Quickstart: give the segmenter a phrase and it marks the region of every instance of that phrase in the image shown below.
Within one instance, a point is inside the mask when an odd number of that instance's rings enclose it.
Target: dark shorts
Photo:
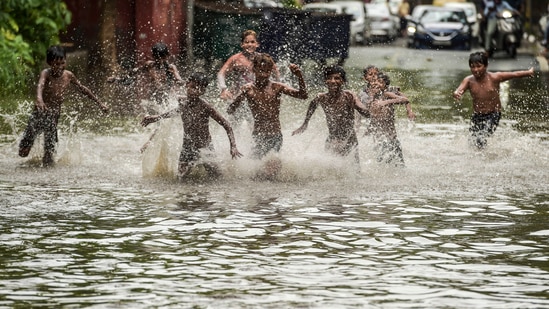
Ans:
[[[274,150],[275,152],[279,152],[281,148],[283,141],[283,137],[281,133],[276,135],[268,136],[259,136],[255,135],[253,136],[254,144],[252,151],[252,157],[255,159],[260,159],[264,157],[269,151]]]
[[[474,142],[477,147],[482,148],[486,146],[486,138],[492,135],[495,131],[499,123],[501,116],[501,112],[495,112],[487,114],[474,113],[471,118],[471,126],[469,130],[471,133]]]
[[[58,112],[40,111],[35,110],[31,114],[26,128],[19,146],[21,148],[27,148],[32,146],[37,136],[43,132],[44,134],[44,151],[51,153],[55,151],[55,147],[58,141],[57,126],[60,114]]]
[[[214,150],[213,145],[210,144],[210,145],[204,148],[200,148],[196,147],[194,143],[189,139],[184,139],[183,142],[183,146],[180,154],[179,161],[180,164],[183,163],[191,164],[197,162],[201,157],[201,151],[203,150],[207,150],[211,152],[212,154]]]
[[[377,142],[375,148],[377,155],[377,161],[381,163],[392,164],[396,166],[404,166],[404,162],[402,150],[401,145],[398,139],[382,139]]]
[[[347,155],[353,154],[355,162],[359,163],[358,145],[358,141],[356,135],[353,135],[348,138],[344,139],[332,138],[328,137],[325,143],[325,149],[330,152],[337,155],[344,157],[349,156]]]

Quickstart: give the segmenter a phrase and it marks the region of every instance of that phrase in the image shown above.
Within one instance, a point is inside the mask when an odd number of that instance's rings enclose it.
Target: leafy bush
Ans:
[[[64,2],[57,0],[1,0],[0,5],[0,84],[4,86],[0,88],[0,94],[5,95],[26,87],[26,82],[39,68],[41,60],[45,58],[45,53],[48,46],[59,43],[59,33],[69,25],[71,20],[71,14]]]

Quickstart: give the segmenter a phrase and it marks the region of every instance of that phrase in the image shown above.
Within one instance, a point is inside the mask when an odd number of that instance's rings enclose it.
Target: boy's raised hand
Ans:
[[[289,68],[292,73],[292,74],[297,75],[302,73],[300,67],[296,64],[291,63],[289,66]]]
[[[463,96],[463,91],[461,90],[457,90],[453,92],[453,96],[455,100],[461,100],[462,94]]]
[[[108,114],[110,112],[110,108],[109,107],[105,105],[100,103],[99,106],[103,113]]]
[[[306,125],[302,125],[302,126],[292,132],[292,136],[297,135],[302,133],[306,130],[307,126]]]
[[[145,127],[149,124],[154,122],[158,121],[159,117],[157,116],[152,116],[148,115],[144,117],[141,122],[141,125]]]

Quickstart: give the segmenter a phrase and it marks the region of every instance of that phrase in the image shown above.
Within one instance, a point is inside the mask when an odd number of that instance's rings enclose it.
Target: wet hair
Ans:
[[[474,52],[470,54],[469,61],[469,66],[470,66],[475,63],[480,63],[487,67],[488,63],[488,54],[485,52]]]
[[[49,65],[50,64],[54,61],[60,59],[65,59],[66,57],[66,52],[64,48],[59,45],[53,45],[55,46],[51,46],[47,49],[46,56],[46,61]]]
[[[390,85],[390,79],[388,75],[384,73],[379,73],[378,76],[379,79],[383,80],[383,81],[387,87]]]
[[[160,59],[165,57],[169,55],[169,51],[167,46],[166,44],[162,42],[157,42],[159,43],[154,44],[152,48],[152,54],[154,59]]]
[[[274,67],[274,61],[270,55],[265,53],[258,53],[253,57],[252,62],[254,67],[257,67],[266,66],[271,69]]]
[[[245,38],[250,35],[254,36],[256,39],[257,40],[258,38],[257,33],[253,30],[246,30],[242,32],[241,37],[241,42],[244,42]]]
[[[336,65],[330,65],[324,69],[324,79],[327,80],[329,76],[335,74],[339,74],[345,83],[347,81],[346,78],[346,73],[342,66]]]
[[[379,71],[380,71],[380,69],[374,65],[370,65],[366,66],[363,70],[363,75],[366,75],[369,71],[373,69]]]
[[[188,79],[188,82],[194,82],[200,87],[205,88],[209,85],[209,81],[207,76],[205,73],[199,72],[195,72],[191,74]]]

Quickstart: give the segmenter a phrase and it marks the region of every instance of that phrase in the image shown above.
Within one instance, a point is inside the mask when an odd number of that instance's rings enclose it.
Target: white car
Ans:
[[[377,39],[385,40],[386,41],[390,41],[396,38],[399,32],[400,25],[400,21],[398,17],[390,13],[390,9],[386,3],[371,3],[366,5],[371,27],[371,37]]]
[[[464,10],[467,16],[467,20],[471,26],[472,34],[473,39],[478,40],[480,27],[479,22],[479,17],[477,13],[477,9],[475,4],[471,2],[448,2],[444,4],[445,7],[460,8]]]
[[[276,0],[244,0],[244,5],[249,8],[261,8],[276,7],[281,8],[283,7],[282,3]]]
[[[343,14],[343,10],[342,6],[336,4],[328,3],[308,3],[303,6],[303,10],[313,12],[326,13]]]
[[[370,21],[367,12],[366,6],[363,1],[359,0],[354,1],[350,0],[337,0],[328,3],[331,4],[335,4],[341,6],[343,13],[346,14],[352,15],[351,26],[350,24],[351,32],[351,44],[353,45],[358,43],[365,44],[369,42],[371,34],[370,33]]]
[[[386,4],[388,5],[392,15],[398,16],[398,9],[400,5],[402,2],[402,0],[388,0],[390,1],[384,0],[371,0],[370,3],[371,4]]]
[[[419,20],[419,19],[427,9],[429,9],[433,7],[433,5],[416,5],[413,9],[411,13],[411,17],[410,18],[415,21]]]

